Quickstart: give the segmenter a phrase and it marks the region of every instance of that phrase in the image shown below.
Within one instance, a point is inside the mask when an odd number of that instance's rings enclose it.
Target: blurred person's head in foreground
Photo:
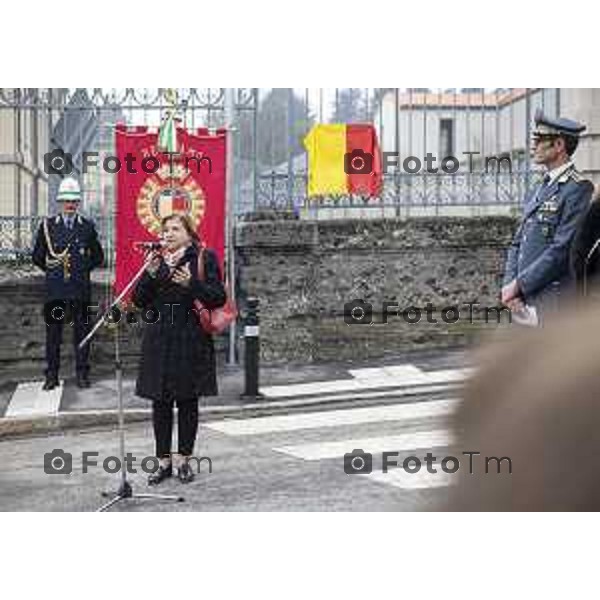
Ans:
[[[498,342],[482,350],[476,374],[466,387],[464,399],[454,418],[457,456],[461,466],[450,492],[449,510],[519,511],[523,510],[592,511],[600,509],[600,308],[578,307],[543,329],[514,330],[508,341]],[[486,457],[510,457],[512,470],[510,475],[507,460],[502,461],[498,475],[497,461],[490,461],[486,475]],[[461,452],[481,452],[473,460],[473,474],[469,474],[469,458]]]

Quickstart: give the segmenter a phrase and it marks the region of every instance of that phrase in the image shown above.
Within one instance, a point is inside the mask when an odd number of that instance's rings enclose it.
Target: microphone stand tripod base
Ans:
[[[131,484],[126,480],[121,483],[121,485],[111,500],[99,508],[96,512],[103,512],[122,500],[132,498],[165,500],[179,502],[184,502],[185,498],[181,496],[154,494],[147,493],[138,494],[134,494]],[[102,496],[106,498],[111,496],[112,492],[102,492]]]
[[[120,456],[123,458],[120,471],[121,479],[119,487],[116,493],[104,492],[101,495],[106,498],[113,496],[109,501],[96,510],[99,512],[104,512],[122,500],[134,498],[164,500],[168,501],[181,502],[186,500],[181,496],[146,493],[137,494],[133,492],[132,485],[128,482],[126,474],[125,449],[125,427],[123,393],[123,371],[120,356],[120,347],[119,324],[117,321],[112,327],[114,332],[115,346],[115,370],[117,394],[118,435],[119,451]],[[98,328],[98,327],[84,340],[87,344],[92,336]],[[119,298],[112,303],[109,312],[118,303]],[[142,273],[141,269],[136,276],[128,286],[131,287],[131,283]]]
[[[133,498],[162,500],[180,502],[186,501],[182,496],[147,493],[138,494],[133,492],[132,486],[127,479],[125,462],[123,459],[121,471],[121,481],[118,489],[112,498],[98,509],[97,512],[103,512],[122,500]],[[118,427],[120,451],[120,456],[125,457],[125,433],[124,412],[122,382],[122,366],[120,360],[119,337],[118,324],[114,325],[115,343],[115,353],[116,357],[115,366],[117,387],[118,407]],[[110,497],[114,493],[106,492],[101,492],[103,497]]]

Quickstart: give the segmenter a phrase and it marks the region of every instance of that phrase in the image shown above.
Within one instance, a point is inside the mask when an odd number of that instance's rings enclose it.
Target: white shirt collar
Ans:
[[[562,175],[569,169],[573,167],[573,161],[568,161],[560,166],[546,173],[549,177],[549,183],[553,183]]]

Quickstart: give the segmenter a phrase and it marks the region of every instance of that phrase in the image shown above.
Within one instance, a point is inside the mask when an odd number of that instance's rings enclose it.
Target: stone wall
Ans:
[[[380,323],[383,301],[397,302],[400,308],[411,306],[425,307],[429,301],[438,309],[467,302],[477,302],[484,306],[496,306],[505,251],[515,224],[510,217],[450,218],[316,221],[268,219],[241,223],[236,230],[236,258],[241,296],[256,295],[260,300],[262,360],[270,363],[345,360],[391,355],[417,348],[440,348],[467,344],[483,325],[478,317],[473,325],[462,320],[455,324],[444,323],[437,312],[438,324],[427,323],[424,312],[420,323],[408,324],[401,318],[392,316],[387,324]],[[44,295],[43,275],[30,265],[4,266],[0,270],[0,382],[38,376],[44,368],[45,325],[42,314]],[[103,327],[91,350],[95,373],[112,372],[114,363],[114,331]],[[121,344],[121,352],[127,374],[133,373],[138,359],[141,325],[128,325]],[[344,319],[344,303],[357,298],[373,304],[374,325],[347,325]],[[73,371],[72,331],[66,327],[61,376],[70,376]],[[107,297],[106,274],[94,273],[94,300]],[[225,337],[216,341],[220,354],[224,353],[226,341]]]
[[[17,268],[3,265],[0,271],[0,383],[31,377],[39,377],[45,367],[45,323],[43,314],[44,296],[44,275],[28,265],[22,265]],[[95,374],[114,372],[114,330],[103,326],[91,348],[91,356]],[[140,326],[131,325],[120,337],[120,348],[124,366],[131,369],[137,361],[140,338]],[[63,330],[63,344],[61,348],[61,377],[69,377],[74,375],[74,363],[73,334],[71,325],[64,325]],[[106,297],[107,287],[101,280],[104,274],[98,273],[93,286],[93,302],[99,302]]]
[[[466,302],[478,303],[483,307],[496,306],[506,250],[516,223],[511,217],[482,217],[478,218],[430,218],[404,220],[266,221],[243,223],[237,229],[236,244],[242,290],[260,298],[262,357],[268,361],[315,361],[364,358],[389,355],[417,348],[436,348],[468,344],[482,328],[495,326],[496,317],[490,313],[486,324],[485,313],[475,310],[472,324]],[[402,318],[390,316],[387,324],[381,323],[383,301],[396,302],[400,310],[410,306],[425,308],[429,302],[436,308],[438,324],[428,323],[424,311],[420,323],[409,324]],[[348,325],[344,318],[344,304],[354,299],[361,299],[373,305],[373,325]],[[462,304],[459,323],[444,323],[439,312],[442,308]]]
[[[45,297],[44,274],[30,264],[0,264],[0,387],[5,383],[40,377],[45,368],[45,322],[43,312]],[[134,376],[138,365],[143,323],[141,316],[137,312],[137,324],[127,323],[125,313],[122,318],[119,339],[120,356],[125,376]],[[92,342],[90,358],[95,376],[114,373],[115,357],[115,327],[102,326]],[[63,343],[61,347],[61,377],[73,377],[75,372],[74,362],[73,327],[66,324],[63,328]],[[110,300],[108,271],[93,271],[92,299],[94,304],[106,307]],[[224,359],[227,340],[225,335],[216,339],[216,346],[220,360]]]

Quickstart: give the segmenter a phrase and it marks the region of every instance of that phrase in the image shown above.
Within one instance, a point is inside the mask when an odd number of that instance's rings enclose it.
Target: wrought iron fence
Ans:
[[[528,149],[531,121],[537,107],[554,116],[560,111],[560,90],[552,88],[452,89],[397,88],[275,89],[239,88],[234,91],[231,116],[227,113],[226,90],[222,88],[177,88],[175,105],[185,127],[224,127],[229,117],[233,126],[233,206],[236,219],[256,211],[276,209],[295,213],[299,218],[385,216],[444,213],[449,208],[464,208],[469,215],[481,208],[517,208],[532,180]],[[166,88],[117,89],[95,88],[62,89],[0,88],[0,253],[17,255],[30,249],[38,218],[54,211],[53,201],[59,178],[44,173],[43,154],[58,146],[73,155],[75,172],[80,172],[82,151],[93,150],[108,154],[114,149],[114,128],[117,121],[135,125],[158,126],[173,101]],[[368,122],[374,124],[382,151],[423,158],[429,151],[439,158],[449,155],[463,156],[463,152],[478,152],[473,168],[452,174],[421,172],[412,175],[399,169],[385,173],[383,191],[377,199],[351,196],[307,198],[307,158],[301,141],[313,124],[329,122]],[[81,176],[84,192],[83,210],[98,220],[107,245],[112,246],[112,219],[115,201],[115,176],[98,170]],[[484,158],[506,156],[512,161],[510,172],[490,173],[484,169]]]
[[[469,173],[452,175],[440,174],[431,175],[389,174],[384,176],[382,193],[376,198],[356,195],[307,197],[307,175],[303,173],[294,173],[290,194],[290,180],[288,175],[276,173],[262,174],[259,179],[258,198],[257,205],[259,209],[268,208],[293,211],[298,216],[317,216],[332,208],[361,209],[364,215],[367,208],[376,216],[379,209],[390,215],[394,213],[411,215],[411,209],[422,208],[432,208],[443,214],[445,208],[452,207],[469,209],[464,214],[477,214],[476,208],[493,207],[518,210],[530,181],[530,173],[521,170],[516,172],[495,174]]]
[[[424,167],[419,173],[408,173],[396,168],[385,173],[382,193],[375,198],[345,196],[308,198],[307,189],[308,174],[306,153],[290,151],[287,160],[277,165],[259,167],[254,184],[247,182],[238,190],[240,207],[288,209],[310,217],[333,214],[330,209],[344,207],[343,215],[367,215],[366,208],[374,214],[410,214],[413,208],[443,209],[449,207],[473,208],[476,214],[478,207],[518,208],[526,191],[531,184],[532,170],[529,157],[530,126],[536,110],[541,109],[552,117],[560,112],[560,90],[555,88],[516,89],[506,88],[491,90],[473,88],[444,90],[424,89],[371,89],[316,90],[317,102],[309,102],[307,93],[305,97],[307,127],[316,122],[371,122],[376,129],[382,152],[394,152],[401,160],[415,156],[423,163],[428,152],[437,158],[437,167],[445,156],[457,156],[463,164],[457,173],[428,172]],[[501,157],[510,170],[492,171],[486,161]],[[333,103],[329,111],[323,109],[325,96]],[[307,108],[318,106],[317,112],[311,115]],[[302,97],[301,90],[295,96]]]

